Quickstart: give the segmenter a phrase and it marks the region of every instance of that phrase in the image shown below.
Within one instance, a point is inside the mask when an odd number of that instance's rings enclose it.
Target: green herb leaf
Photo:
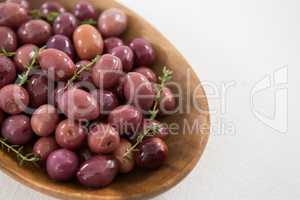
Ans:
[[[90,18],[82,21],[81,20],[81,25],[86,24],[93,25],[97,25],[97,21],[93,19]]]

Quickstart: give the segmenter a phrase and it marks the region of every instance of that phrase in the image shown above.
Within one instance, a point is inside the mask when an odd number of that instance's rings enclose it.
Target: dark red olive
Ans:
[[[50,178],[57,181],[68,181],[72,179],[76,174],[79,164],[79,160],[76,154],[73,152],[69,150],[65,149],[58,149],[53,152],[48,156],[47,161],[47,172]]]
[[[27,66],[30,64],[35,53],[38,49],[39,48],[35,45],[31,44],[25,44],[17,49],[16,54],[14,58],[14,59],[18,72],[22,72],[26,70]]]
[[[116,47],[124,45],[124,41],[123,43],[122,39],[115,37],[108,37],[110,38],[106,38],[104,41],[104,52],[107,53],[111,53],[112,49],[114,49]]]
[[[9,84],[11,85],[7,85],[0,89],[0,108],[5,112],[9,114],[18,114],[24,111],[27,107],[29,103],[29,95],[27,91],[22,87],[16,84]]]
[[[94,7],[91,3],[87,1],[82,0],[77,3],[76,3],[74,8],[73,11],[74,14],[79,20],[84,21],[82,20],[92,19],[96,20],[97,18],[97,13]]]
[[[28,116],[24,115],[14,115],[5,119],[4,123],[3,121],[1,132],[3,137],[7,139],[9,143],[16,145],[22,145],[26,144],[31,140],[33,136],[33,132],[30,125],[30,119]]]
[[[140,67],[139,67],[133,70],[135,72],[137,72],[145,76],[150,82],[157,83],[157,77],[153,70],[147,67],[142,67],[144,66]]]
[[[75,51],[71,40],[67,37],[63,35],[54,35],[48,40],[47,44],[47,48],[50,48],[57,49],[64,52],[65,53],[72,59],[76,58],[75,57]]]
[[[74,31],[78,25],[78,21],[74,15],[70,13],[62,13],[56,18],[53,24],[53,30],[55,34],[61,34],[71,38]]]
[[[155,52],[152,46],[149,42],[144,39],[140,38],[137,38],[132,41],[129,46],[134,51],[135,55],[135,63],[139,66],[147,66],[149,67],[154,63],[155,59]]]
[[[112,183],[118,172],[118,163],[116,159],[110,156],[95,156],[83,163],[77,173],[77,180],[83,185],[89,187],[94,187],[98,188],[106,186]]]
[[[59,147],[56,142],[54,138],[52,137],[40,137],[36,142],[33,147],[33,153],[34,155],[39,157],[41,161],[46,161],[48,157],[51,153],[59,148]]]
[[[162,90],[161,95],[161,97],[159,109],[159,114],[161,115],[165,115],[174,114],[175,111],[176,113],[176,101],[174,96],[172,92],[168,87],[164,87]]]
[[[105,154],[113,152],[119,145],[120,143],[120,138],[119,134],[112,126],[108,124],[98,123],[93,126],[90,131],[88,137],[88,144],[91,151],[95,153],[101,154]]]
[[[130,105],[123,105],[116,108],[112,111],[110,113],[108,117],[108,121],[112,126],[116,128],[120,135],[122,135],[129,132],[132,133],[136,133],[139,131],[141,124],[143,120],[143,116],[141,112],[136,108]]]
[[[143,128],[144,131],[148,129],[155,129],[155,131],[153,130],[154,131],[153,134],[156,135],[154,136],[162,139],[166,139],[169,134],[169,130],[166,124],[163,124],[156,120],[146,119],[144,119]]]
[[[54,1],[46,1],[48,2],[43,3],[40,8],[40,11],[43,16],[46,16],[52,12],[56,12],[61,13],[65,12],[65,8],[59,3]]]
[[[42,105],[47,103],[48,97],[48,91],[50,90],[50,86],[48,84],[48,80],[45,74],[35,74],[30,77],[26,84],[26,88],[29,94],[30,100],[30,106],[34,108],[36,108]]]
[[[82,147],[78,150],[78,154],[80,162],[81,163],[82,163],[92,158],[93,154],[87,146],[84,146]]]
[[[58,124],[58,125],[55,132],[55,137],[57,142],[61,147],[72,150],[79,149],[84,142],[87,134],[84,128],[85,127],[80,126],[78,123],[68,119],[66,119]]]
[[[121,60],[124,72],[128,72],[132,70],[134,62],[134,54],[132,50],[127,46],[118,46],[120,47],[115,47],[115,48],[111,50],[111,54],[117,57]]]
[[[19,27],[18,32],[18,36],[21,42],[21,43],[25,44],[29,43],[30,44],[34,44],[39,46],[44,45],[51,36],[52,32],[52,28],[51,28],[50,24],[43,20],[37,19],[33,20],[31,20],[25,23],[21,26]]]
[[[119,105],[118,100],[116,96],[113,92],[106,90],[99,89],[97,90],[92,91],[92,95],[97,101],[100,107],[101,113],[104,114],[108,114]]]
[[[82,71],[80,74],[79,78],[78,78],[81,83],[84,84],[89,84],[89,86],[93,86],[95,87],[93,83],[91,70],[89,69]],[[77,70],[79,70],[90,63],[90,61],[86,60],[82,60],[78,62],[77,61],[76,66]],[[93,88],[91,89],[96,89],[94,88]]]
[[[14,82],[16,78],[16,68],[14,63],[8,58],[4,56],[0,56],[0,88],[1,88],[6,85]]]
[[[17,37],[14,31],[8,27],[0,26],[0,49],[3,49],[9,52],[14,52],[17,48]]]
[[[145,113],[149,111],[153,105],[155,97],[155,91],[151,83],[146,77],[139,73],[135,72],[130,72],[125,76],[124,87],[123,85],[124,95],[128,103],[133,105]]]
[[[24,23],[29,19],[27,12],[27,10],[20,5],[16,3],[8,2],[3,2],[1,3],[0,4],[0,26],[7,26],[14,29],[17,28]]]
[[[29,2],[26,0],[6,0],[6,2],[15,3],[19,4],[20,6],[27,10],[28,10],[30,6],[29,7]]]
[[[165,142],[159,138],[150,138],[145,140],[139,145],[138,150],[135,154],[135,160],[137,165],[143,168],[150,169],[156,169],[160,167],[164,164],[167,159],[168,155],[168,148]]]

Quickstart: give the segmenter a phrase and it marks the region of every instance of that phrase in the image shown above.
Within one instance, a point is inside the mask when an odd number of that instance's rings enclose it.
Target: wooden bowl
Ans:
[[[154,46],[157,53],[157,60],[154,69],[158,74],[164,65],[174,71],[174,81],[181,86],[182,94],[179,102],[184,110],[174,115],[160,119],[165,122],[179,124],[179,129],[178,134],[170,136],[167,141],[169,148],[169,158],[167,162],[163,167],[156,171],[149,171],[137,170],[131,174],[118,176],[114,183],[107,187],[102,189],[90,189],[83,187],[76,183],[58,183],[50,180],[44,171],[31,166],[19,167],[13,155],[0,151],[0,168],[7,174],[18,181],[36,190],[61,199],[84,200],[113,200],[136,199],[144,199],[152,197],[166,191],[179,182],[193,169],[202,154],[208,140],[210,124],[207,99],[204,91],[196,75],[187,62],[163,35],[142,18],[127,8],[114,1],[100,0],[90,0],[99,11],[113,7],[118,7],[125,11],[129,17],[129,27],[127,32],[124,36],[125,40],[129,42],[132,38],[139,37],[143,37],[150,41]],[[78,0],[66,0],[61,2],[70,10]],[[31,0],[30,3],[34,9],[46,0]]]

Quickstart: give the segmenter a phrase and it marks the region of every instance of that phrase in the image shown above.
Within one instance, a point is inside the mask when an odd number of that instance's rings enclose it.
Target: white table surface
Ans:
[[[159,200],[163,199],[190,200],[198,199],[213,200],[225,199],[232,200],[251,200],[255,199],[278,200],[288,199],[295,200],[300,198],[300,146],[300,133],[297,127],[299,121],[299,90],[295,90],[299,85],[300,59],[300,2],[296,0],[189,0],[182,1],[165,0],[122,0],[123,3],[144,17],[157,27],[173,43],[192,65],[207,88],[212,115],[213,132],[204,154],[194,171],[176,187],[155,199]],[[53,199],[21,185],[4,175],[0,172],[0,199],[11,200],[48,200]]]

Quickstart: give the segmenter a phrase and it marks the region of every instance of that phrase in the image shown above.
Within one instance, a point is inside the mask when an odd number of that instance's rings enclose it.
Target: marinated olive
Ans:
[[[59,3],[54,1],[48,1],[44,3],[43,3],[40,8],[40,13],[44,16],[46,16],[52,12],[56,12],[61,13],[65,12],[65,8]]]
[[[73,11],[74,15],[80,20],[82,21],[83,20],[92,19],[96,20],[97,18],[97,13],[93,5],[87,1],[84,1],[82,0],[77,3],[76,3],[74,8]]]
[[[110,55],[111,54],[104,54],[99,60],[93,67],[92,70],[92,76],[94,84],[99,88],[103,89],[107,89],[115,87],[118,84],[119,80],[123,73],[122,72],[122,65],[121,61],[118,57]]]
[[[78,25],[78,21],[74,15],[70,13],[62,13],[56,18],[53,24],[53,30],[55,34],[60,34],[64,35],[68,37],[70,37],[72,36],[74,31]]]
[[[27,12],[27,10],[20,5],[16,3],[8,2],[4,2],[6,3],[0,3],[0,25],[3,26],[7,26],[14,29],[17,28],[29,19]]]
[[[54,35],[48,40],[47,44],[47,48],[57,49],[64,52],[65,53],[72,59],[76,58],[75,57],[75,51],[72,43],[70,39],[67,37],[63,35]]]
[[[156,169],[162,166],[167,159],[168,155],[168,148],[164,141],[159,138],[150,138],[145,140],[139,145],[138,149],[139,150],[135,152],[135,160],[137,165],[143,168],[152,169]]]
[[[107,53],[111,53],[112,49],[114,49],[116,47],[124,45],[124,43],[120,38],[114,37],[108,37],[110,38],[106,38],[104,41],[104,52]]]
[[[17,37],[15,33],[12,29],[8,28],[9,27],[0,26],[0,49],[3,49],[9,52],[12,52],[16,50],[17,48]]]
[[[72,77],[76,69],[76,67],[71,58],[66,54],[62,51],[55,49],[48,49],[41,51],[39,54],[38,60],[41,67],[41,68],[49,73],[48,76],[51,76],[53,79],[52,75],[57,80],[66,80]]]
[[[172,92],[168,87],[165,87],[162,89],[161,96],[159,110],[160,110],[159,114],[162,115],[174,114],[174,113],[176,110],[176,101]]]
[[[128,72],[132,70],[134,62],[134,54],[132,50],[127,46],[118,46],[120,47],[115,47],[115,48],[111,50],[111,54],[117,57],[121,60],[123,68],[123,71]]]
[[[32,138],[33,137],[33,133],[30,124],[30,119],[28,116],[24,115],[14,115],[7,118],[6,118],[2,125],[1,132],[3,137],[9,141],[9,143],[16,145],[23,145],[29,142]]]
[[[108,122],[114,127],[115,127],[118,132],[122,135],[129,132],[134,133],[138,132],[140,127],[143,120],[143,116],[141,112],[136,108],[130,105],[123,105],[116,108],[112,111],[110,113],[108,117]]]
[[[95,187],[97,188],[106,186],[112,183],[118,172],[118,165],[117,160],[110,156],[95,156],[88,160],[82,164],[77,173],[77,178],[80,183],[85,186],[90,187]]]
[[[48,84],[48,80],[45,74],[33,74],[29,79],[26,84],[26,88],[28,92],[30,99],[30,106],[34,108],[36,108],[42,105],[47,103],[48,97],[48,89],[50,89],[50,87]]]
[[[46,161],[48,157],[51,153],[59,148],[59,147],[56,142],[54,138],[52,137],[40,137],[36,142],[33,147],[33,153],[34,155],[39,157],[41,161]]]
[[[4,56],[0,56],[0,88],[1,88],[6,85],[12,83],[16,78],[16,68],[14,63],[8,58]]]
[[[19,27],[18,32],[18,36],[21,42],[21,43],[26,44],[28,43],[33,44],[40,46],[45,44],[50,37],[52,33],[52,30],[50,24],[43,20],[37,19],[33,20],[31,20],[25,23],[21,26]]]
[[[31,126],[34,132],[39,136],[48,136],[54,132],[59,121],[59,116],[57,111],[55,107],[51,105],[46,104],[41,106],[37,109],[34,112],[31,119]]]
[[[121,139],[120,142],[120,144],[114,152],[114,157],[118,160],[119,164],[119,171],[122,173],[127,173],[131,172],[134,168],[135,164],[133,152],[131,152],[128,154],[127,155],[128,148],[129,150],[132,146],[130,142],[125,139]]]
[[[98,20],[98,28],[103,36],[105,37],[118,36],[120,35],[126,30],[128,22],[127,16],[122,10],[115,8],[110,8],[112,9],[108,9],[101,13]]]
[[[124,85],[123,89],[124,91],[124,95],[128,103],[132,104],[136,107],[144,112],[148,112],[152,106],[154,102],[155,96],[155,91],[150,81],[148,81],[146,77],[139,73],[133,72],[129,72],[125,77]]]
[[[100,90],[95,90],[91,93],[92,95],[97,101],[100,107],[101,113],[104,114],[108,114],[119,105],[118,100],[114,93],[110,91],[99,89]]]
[[[80,119],[91,120],[95,119],[100,116],[100,111],[99,106],[96,100],[92,95],[85,91],[80,89],[74,88],[72,88],[63,93],[63,94],[58,100],[58,106],[63,113],[71,119]]]
[[[102,54],[103,50],[103,40],[101,35],[97,30],[96,28],[90,25],[82,25],[78,27],[74,30],[73,36],[73,40],[75,48],[80,59],[91,59],[97,56],[98,55]]]
[[[14,84],[9,84],[11,85],[7,85],[0,89],[0,108],[5,112],[9,114],[17,114],[23,112],[27,107],[29,103],[29,95],[27,91],[22,87],[18,85]]]
[[[137,38],[132,41],[129,46],[134,51],[135,55],[135,61],[136,65],[141,66],[145,66],[149,67],[154,63],[155,59],[155,52],[152,46],[149,42],[144,39],[140,38]]]
[[[120,138],[119,133],[110,125],[101,123],[97,123],[99,124],[94,125],[89,132],[88,140],[88,144],[90,149],[92,152],[100,154],[100,153],[105,154],[113,152],[118,146],[120,142]]]
[[[25,71],[25,70],[30,63],[34,55],[34,50],[36,50],[39,48],[35,45],[31,44],[25,44],[17,49],[16,54],[14,57],[14,61],[16,65],[18,71],[21,72]]]
[[[134,72],[135,72],[139,73],[143,75],[151,82],[156,83],[157,81],[157,77],[155,73],[150,68],[146,67],[145,67],[141,66],[143,67],[139,67],[135,69],[134,68]]]
[[[84,128],[77,123],[71,120],[67,119],[59,123],[56,129],[55,133],[55,137],[57,142],[61,147],[72,150],[79,149],[84,142],[87,133],[86,132]]]
[[[30,6],[29,5],[29,4],[27,0],[6,0],[6,2],[15,3],[19,4],[20,6],[27,10],[28,10]]]
[[[46,169],[47,167],[47,172],[50,178],[57,181],[68,181],[72,179],[76,174],[79,164],[79,160],[76,154],[73,152],[69,150],[65,149],[58,149],[53,152],[48,156],[47,160]]]

